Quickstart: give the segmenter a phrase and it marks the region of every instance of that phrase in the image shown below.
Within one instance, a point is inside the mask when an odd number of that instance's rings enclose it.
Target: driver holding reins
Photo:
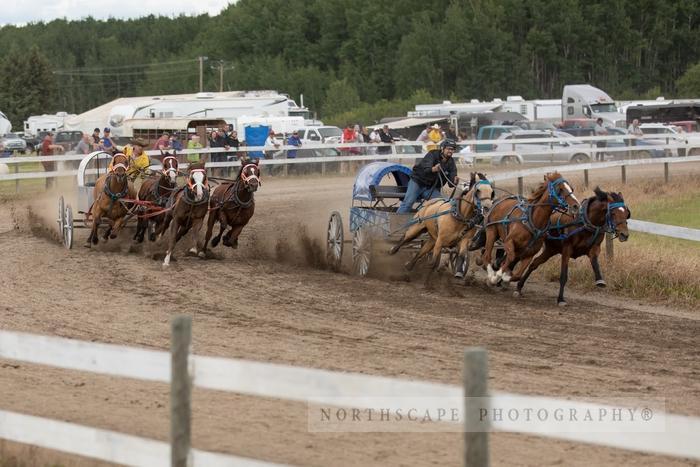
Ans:
[[[405,196],[401,203],[397,213],[410,213],[414,203],[419,200],[426,200],[441,197],[441,188],[447,183],[454,185],[458,184],[457,168],[452,156],[457,147],[456,141],[449,139],[445,139],[440,144],[438,149],[431,150],[418,162],[414,165]]]

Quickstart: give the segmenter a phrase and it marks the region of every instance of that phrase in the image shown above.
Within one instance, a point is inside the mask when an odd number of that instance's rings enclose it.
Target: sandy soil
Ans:
[[[535,282],[520,301],[483,285],[457,286],[445,275],[427,283],[420,273],[410,276],[397,272],[364,279],[323,269],[325,227],[330,210],[340,210],[346,222],[352,183],[351,177],[266,180],[257,197],[257,213],[243,234],[239,251],[215,249],[216,258],[205,261],[183,256],[165,273],[153,256],[163,251],[162,244],[133,248],[129,237],[88,251],[81,246],[88,232],[77,231],[76,246],[69,252],[56,242],[53,224],[57,192],[41,200],[0,200],[0,269],[3,273],[0,327],[7,329],[158,349],[169,348],[169,318],[176,313],[193,313],[195,353],[458,384],[461,380],[461,355],[466,346],[484,346],[490,351],[490,388],[504,391],[581,399],[619,396],[664,397],[668,412],[700,416],[700,327],[696,311],[629,302],[601,292],[583,296],[570,292],[570,306],[564,310],[555,306],[555,285]],[[462,446],[459,433],[406,434],[378,433],[374,434],[308,433],[306,405],[202,390],[195,390],[193,441],[197,448],[298,465],[459,465]],[[0,408],[164,440],[168,438],[168,386],[106,377],[0,360]],[[506,433],[492,435],[493,465],[697,465],[690,461]],[[399,272],[401,260],[389,267]],[[58,191],[73,191],[64,184]]]

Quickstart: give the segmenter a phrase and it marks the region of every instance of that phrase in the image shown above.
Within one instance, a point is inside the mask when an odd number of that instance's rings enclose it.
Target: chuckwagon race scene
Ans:
[[[662,0],[650,3],[485,1],[379,2],[232,0],[97,3],[29,0],[3,7],[0,20],[0,264],[3,273],[0,344],[0,467],[59,466],[696,466],[700,461],[700,37],[700,3]]]

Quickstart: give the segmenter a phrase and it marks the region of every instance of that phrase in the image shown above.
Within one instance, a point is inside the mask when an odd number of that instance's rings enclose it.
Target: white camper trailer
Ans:
[[[626,115],[619,113],[614,100],[602,90],[586,84],[587,85],[565,85],[563,91],[561,109],[561,121],[580,118],[589,118],[593,119],[602,118],[604,122],[608,125],[622,128],[626,128]]]
[[[520,96],[507,96],[506,100],[499,110],[503,111],[519,113],[529,120],[533,120],[549,122],[553,123],[561,121],[561,99],[551,99],[525,100]]]
[[[30,116],[27,120],[24,121],[24,131],[25,135],[35,137],[39,135],[39,132],[55,132],[63,129],[66,119],[75,117],[75,114],[69,114],[66,112],[59,112],[55,114],[46,114],[34,116]]]
[[[0,111],[0,135],[3,135],[11,132],[12,127],[11,123],[5,114]]]

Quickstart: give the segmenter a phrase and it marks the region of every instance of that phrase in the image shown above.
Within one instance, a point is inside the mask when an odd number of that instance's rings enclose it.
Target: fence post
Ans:
[[[523,184],[523,177],[518,177],[517,182],[518,180],[518,194],[522,196],[523,194],[524,189]]]
[[[626,184],[627,179],[626,176],[626,167],[627,166],[623,165],[621,167],[621,180],[622,184]]]
[[[666,162],[664,164],[664,175],[665,183],[668,184],[669,182],[669,164],[670,163]]]
[[[464,440],[464,467],[489,467],[489,437],[490,425],[488,417],[490,410],[490,403],[486,404],[488,393],[488,363],[487,352],[482,348],[466,348],[464,356],[464,365],[463,372],[465,401],[464,410],[465,427]],[[484,418],[482,410],[487,410]]]
[[[606,259],[607,261],[611,261],[614,257],[614,253],[613,238],[612,234],[606,232],[605,237],[605,243]]]
[[[171,467],[186,467],[192,464],[190,457],[191,435],[191,380],[188,367],[191,342],[191,317],[187,315],[179,315],[172,319],[171,324],[171,390],[170,399],[171,431]]]
[[[588,169],[584,169],[584,187],[587,188],[589,187],[589,173]]]
[[[20,192],[19,185],[20,180],[19,179],[15,179],[15,193],[17,194]],[[18,174],[19,168],[19,163],[15,163],[14,166],[14,173],[17,174]]]

